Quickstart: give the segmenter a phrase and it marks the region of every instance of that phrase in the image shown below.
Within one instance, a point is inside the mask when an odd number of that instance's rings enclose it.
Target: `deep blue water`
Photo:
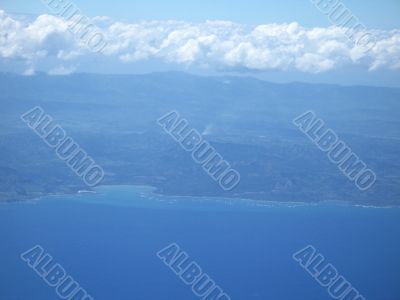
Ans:
[[[0,300],[47,300],[58,299],[54,289],[47,286],[39,276],[20,259],[20,254],[36,245],[41,245],[59,263],[97,300],[183,300],[198,299],[178,277],[157,258],[156,252],[173,242],[178,244],[216,281],[233,300],[316,300],[331,299],[327,292],[292,259],[292,254],[310,244],[316,247],[325,257],[332,264],[369,300],[400,300],[400,209],[361,208],[335,204],[305,205],[301,206],[270,204],[259,206],[254,201],[236,200],[164,197],[152,195],[151,189],[143,187],[100,187],[97,194],[82,194],[74,196],[48,197],[39,201],[0,205]]]

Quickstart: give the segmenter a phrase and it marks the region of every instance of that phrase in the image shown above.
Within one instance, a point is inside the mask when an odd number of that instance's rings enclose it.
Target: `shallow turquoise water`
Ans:
[[[54,289],[46,285],[42,279],[20,259],[20,254],[36,245],[40,245],[48,252],[90,293],[95,300],[133,299],[158,300],[162,299],[175,300],[198,299],[184,283],[156,257],[156,252],[173,242],[178,244],[216,281],[233,300],[271,299],[278,300],[302,299],[307,300],[331,299],[327,292],[292,259],[292,254],[310,244],[314,246],[363,294],[366,299],[400,300],[400,209],[361,208],[335,204],[297,205],[269,203],[261,204],[255,201],[182,197],[166,197],[153,194],[150,187],[115,186],[111,187],[99,187],[96,194],[81,194],[73,196],[47,197],[38,201],[0,205],[0,300],[43,300],[58,299]]]

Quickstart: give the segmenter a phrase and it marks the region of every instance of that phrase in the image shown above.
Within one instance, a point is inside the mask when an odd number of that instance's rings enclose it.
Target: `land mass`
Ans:
[[[182,73],[158,73],[143,75],[106,75],[78,74],[67,76],[50,76],[43,74],[24,76],[2,73],[0,77],[1,94],[0,135],[0,201],[20,201],[50,194],[74,193],[89,188],[20,118],[22,114],[36,106],[40,106],[57,121],[106,172],[102,185],[149,185],[157,187],[157,192],[168,195],[236,197],[270,201],[311,202],[338,200],[356,204],[378,206],[400,206],[400,89],[356,86],[350,87],[331,85],[294,83],[290,84],[276,84],[245,77],[199,77]],[[362,192],[301,132],[292,123],[292,119],[308,110],[314,110],[378,176],[374,187]],[[178,111],[221,155],[241,176],[240,184],[232,191],[225,191],[192,160],[190,153],[186,152],[157,124],[157,119],[172,110]]]

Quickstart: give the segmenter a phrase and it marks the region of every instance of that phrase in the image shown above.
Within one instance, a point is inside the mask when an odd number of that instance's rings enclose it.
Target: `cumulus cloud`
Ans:
[[[364,51],[355,45],[354,41],[349,40],[346,34],[346,28],[335,27],[317,28],[306,28],[297,23],[279,24],[266,24],[255,26],[242,25],[227,21],[208,21],[201,23],[193,23],[178,21],[148,21],[137,23],[118,22],[106,17],[96,17],[91,20],[101,31],[107,43],[101,54],[92,53],[69,29],[67,21],[59,17],[47,15],[42,15],[30,22],[14,19],[0,10],[0,59],[33,61],[37,62],[48,57],[55,57],[59,63],[63,61],[79,62],[93,55],[102,55],[115,58],[125,63],[155,59],[170,63],[201,66],[219,70],[240,69],[249,71],[292,70],[313,73],[323,72],[355,65],[360,66],[370,71],[382,69],[400,69],[400,29],[388,30],[370,30],[376,39],[376,44],[370,51]],[[69,71],[74,69],[63,67],[54,71]]]

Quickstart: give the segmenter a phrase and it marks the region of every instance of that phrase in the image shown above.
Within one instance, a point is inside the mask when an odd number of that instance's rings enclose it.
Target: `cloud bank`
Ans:
[[[244,70],[248,71],[295,70],[310,73],[318,73],[353,66],[358,66],[370,71],[379,70],[400,69],[400,29],[386,30],[369,30],[376,38],[376,45],[368,52],[363,51],[346,37],[346,28],[333,27],[319,28],[305,28],[295,22],[284,24],[268,24],[251,26],[225,21],[208,21],[201,23],[192,23],[180,21],[146,21],[138,23],[130,23],[114,21],[106,17],[96,17],[91,20],[103,33],[107,44],[100,55],[89,51],[84,43],[70,32],[67,21],[60,17],[44,14],[31,21],[22,20],[0,10],[0,59],[4,61],[24,61],[30,68],[49,58],[55,58],[61,66],[53,65],[53,74],[71,73],[75,68],[63,66],[67,64],[75,65],[93,55],[111,57],[128,64],[134,62],[156,59],[168,63],[198,66],[215,70]]]

